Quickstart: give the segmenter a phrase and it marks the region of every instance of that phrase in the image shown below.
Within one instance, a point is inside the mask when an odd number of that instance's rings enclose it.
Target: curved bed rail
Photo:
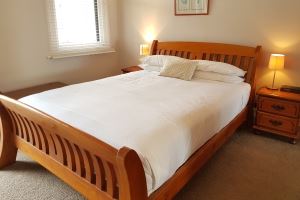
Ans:
[[[136,152],[135,151],[125,147],[119,150],[71,126],[35,109],[22,103],[4,96],[0,94],[0,113],[1,117],[0,148],[0,169],[16,161],[17,148],[31,157],[36,161],[77,190],[89,199],[126,199],[141,200],[147,198],[146,180],[142,164]]]

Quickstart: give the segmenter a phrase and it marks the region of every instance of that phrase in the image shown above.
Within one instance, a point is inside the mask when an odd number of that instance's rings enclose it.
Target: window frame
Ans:
[[[111,53],[116,52],[114,48],[111,46],[110,29],[109,19],[108,0],[94,0],[95,8],[96,29],[97,39],[98,42],[95,42],[95,44],[77,45],[67,48],[59,48],[58,34],[56,18],[55,0],[46,0],[47,10],[48,16],[47,20],[48,26],[48,41],[49,51],[48,58],[51,59],[73,57],[91,55]],[[102,45],[99,38],[100,34],[99,26],[100,16],[104,22],[103,28],[104,28],[103,32],[105,41]],[[100,7],[100,2],[98,1],[102,1],[102,7]],[[102,12],[102,16],[99,15],[100,12]],[[97,3],[97,7],[96,5],[95,1]]]

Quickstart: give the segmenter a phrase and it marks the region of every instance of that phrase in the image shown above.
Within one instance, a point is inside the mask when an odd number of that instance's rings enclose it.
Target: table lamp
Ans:
[[[269,69],[274,70],[274,73],[272,85],[271,87],[268,87],[268,89],[276,90],[279,88],[274,87],[274,84],[277,70],[279,70],[284,69],[284,65],[285,55],[279,54],[271,54],[269,64]]]
[[[140,47],[140,55],[142,56],[146,56],[150,54],[150,49],[149,44],[141,44]]]

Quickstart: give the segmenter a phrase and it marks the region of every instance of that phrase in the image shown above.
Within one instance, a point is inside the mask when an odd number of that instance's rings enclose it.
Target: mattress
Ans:
[[[139,155],[143,164],[146,176],[148,192],[150,194],[158,188],[173,175],[180,166],[200,147],[238,115],[246,107],[249,97],[251,87],[248,83],[233,84],[199,79],[190,81],[185,81],[177,79],[159,76],[157,72],[139,71],[131,73],[74,85],[52,90],[22,98],[20,101],[71,125],[109,144],[118,149],[126,146],[135,150]]]

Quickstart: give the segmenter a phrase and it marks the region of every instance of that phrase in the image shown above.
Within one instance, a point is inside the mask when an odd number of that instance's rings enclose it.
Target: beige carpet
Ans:
[[[292,145],[284,141],[269,135],[255,135],[246,129],[242,129],[221,149],[175,198],[177,200],[278,200],[300,200],[300,143],[296,145]],[[80,199],[84,199],[82,196],[58,179],[36,164],[21,154],[19,154],[17,163],[0,172],[0,200],[55,200],[68,199],[73,200]]]

